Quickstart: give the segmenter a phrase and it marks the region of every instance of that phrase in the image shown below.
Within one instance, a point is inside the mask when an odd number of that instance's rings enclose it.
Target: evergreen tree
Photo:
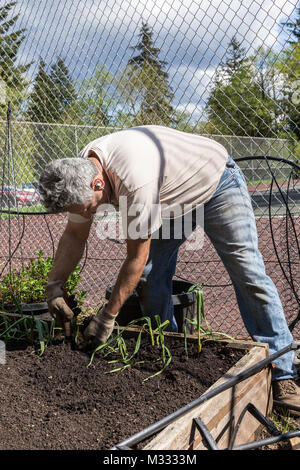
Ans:
[[[49,77],[52,82],[52,87],[50,91],[49,98],[49,111],[52,116],[52,120],[55,122],[63,122],[68,113],[68,111],[71,107],[73,102],[76,98],[74,85],[71,78],[67,67],[64,61],[61,57],[58,57],[56,63],[52,65],[50,75]]]
[[[282,22],[282,24],[294,37],[292,41],[288,41],[292,43],[299,42],[300,38],[300,6],[297,10],[297,16],[295,20],[293,21]]]
[[[33,90],[29,99],[28,114],[29,120],[36,122],[46,123],[52,121],[52,115],[50,112],[49,100],[49,96],[51,92],[52,86],[52,81],[49,74],[46,70],[46,65],[43,59],[40,57],[38,72],[35,78]]]
[[[35,166],[38,170],[47,163],[59,155],[72,156],[75,152],[75,148],[73,130],[67,127],[48,126],[48,123],[65,123],[68,119],[70,110],[75,97],[74,87],[67,68],[63,60],[59,57],[48,73],[46,64],[42,58],[40,59],[38,72],[35,78],[34,85],[29,101],[27,115],[29,120],[37,123],[34,128],[35,139],[36,143],[33,152],[35,160]]]
[[[27,84],[24,75],[32,63],[24,65],[16,65],[17,55],[20,47],[25,37],[24,33],[26,29],[22,29],[15,31],[12,30],[15,25],[19,15],[13,17],[8,19],[11,9],[16,5],[16,2],[11,2],[0,8],[0,72],[1,88],[5,87],[5,90],[1,89],[2,94],[6,95],[6,102],[10,101],[11,103],[13,115],[17,115],[18,110],[24,98],[24,90]],[[6,114],[6,103],[1,100],[0,113],[0,117],[3,118]]]
[[[237,40],[236,36],[233,36],[229,45],[229,55],[225,62],[221,62],[221,67],[225,76],[229,78],[240,70],[244,63],[245,59],[245,49],[241,47],[241,45]]]
[[[132,125],[147,124],[156,124],[169,125],[175,122],[175,112],[171,104],[174,96],[168,81],[168,74],[165,70],[167,63],[159,59],[160,49],[154,46],[153,33],[147,23],[143,23],[139,36],[140,40],[136,46],[130,48],[140,53],[129,60],[119,86],[123,100],[129,108],[130,112],[133,117]]]
[[[73,83],[70,77],[69,72],[63,60],[59,56],[56,63],[51,66],[50,74],[48,71],[47,73],[46,65],[43,59],[40,59],[38,72],[35,79],[32,93],[29,100],[28,115],[30,120],[37,122],[43,122],[47,123],[52,122],[63,122],[75,98],[75,91]]]

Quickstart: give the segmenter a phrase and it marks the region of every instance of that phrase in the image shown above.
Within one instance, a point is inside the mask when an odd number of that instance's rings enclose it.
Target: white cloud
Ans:
[[[196,103],[190,102],[192,103],[181,104],[177,106],[176,105],[176,110],[180,113],[187,113],[192,116],[193,119],[202,119],[204,115],[204,112],[203,105]]]
[[[109,42],[116,48],[122,47],[122,36],[125,44],[130,41],[136,42],[142,20],[149,22],[155,32],[158,41],[181,50],[181,55],[195,49],[202,52],[219,53],[235,33],[247,48],[256,47],[262,43],[271,47],[278,39],[279,32],[278,23],[281,18],[291,15],[297,4],[296,0],[263,0],[250,2],[246,0],[117,0],[104,1],[86,0],[24,0],[15,7],[16,12],[20,12],[20,25],[27,27],[27,33],[33,46],[33,53],[45,52],[52,47],[59,51],[63,51],[66,45],[74,53],[79,44],[80,49],[94,51],[96,46],[102,46],[105,41]],[[118,39],[119,44],[114,43]]]
[[[40,55],[49,63],[53,62],[59,54],[65,58],[73,76],[85,77],[92,74],[99,61],[105,62],[113,73],[126,64],[133,52],[129,47],[137,44],[142,21],[148,22],[153,29],[155,43],[161,50],[160,58],[166,60],[170,67],[169,72],[177,89],[177,97],[187,102],[192,95],[201,101],[206,96],[209,79],[215,68],[225,57],[229,41],[235,34],[249,54],[260,45],[282,47],[280,20],[285,19],[295,12],[297,0],[237,0],[67,0],[23,0],[18,2],[14,8],[14,14],[20,14],[18,22],[19,27],[26,27],[26,38],[20,51],[20,61],[24,63],[34,60],[36,64],[32,69],[33,76],[37,69],[37,64]],[[0,0],[0,5],[7,2]]]
[[[171,79],[172,83],[176,84],[178,99],[179,97],[180,102],[189,102],[193,95],[194,100],[198,102],[202,102],[206,100],[208,92],[209,87],[215,74],[215,69],[209,68],[205,70],[190,66],[185,65],[181,65],[177,67],[175,66],[169,69],[169,75]]]

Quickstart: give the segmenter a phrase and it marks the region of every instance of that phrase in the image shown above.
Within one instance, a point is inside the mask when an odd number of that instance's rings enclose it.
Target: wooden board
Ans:
[[[227,425],[231,423],[235,424],[241,413],[248,403],[252,403],[266,416],[272,408],[273,403],[271,389],[271,368],[268,367],[231,388],[211,398],[172,423],[157,435],[145,446],[143,450],[205,450],[207,447],[193,421],[194,417],[200,417],[215,440],[225,431],[217,443],[219,450],[228,448],[233,428]],[[250,349],[247,354],[209,389],[216,387],[267,357],[269,353],[268,345],[264,343],[256,343],[249,341],[229,343],[228,347],[237,347],[243,349]],[[252,441],[260,423],[251,415],[247,412],[242,421],[234,446]]]
[[[12,318],[17,320],[21,318],[25,318],[26,317],[31,318],[32,316],[31,314],[27,314],[23,313],[24,314],[14,312],[0,311],[1,314],[7,316],[8,318]],[[52,318],[49,312],[45,312],[43,313],[37,313],[33,315],[34,317],[45,321],[50,322],[52,321]]]
[[[300,437],[296,437],[291,439],[290,438],[290,442],[291,444],[292,450],[300,450]]]
[[[266,369],[203,403],[168,426],[158,434],[145,446],[143,450],[203,450],[207,448],[200,433],[194,425],[193,418],[200,417],[215,440],[222,434],[217,444],[219,449],[226,449],[229,444],[233,428],[227,425],[231,423],[235,424],[241,413],[248,403],[253,403],[266,417],[273,404],[271,390],[271,368]],[[218,386],[267,357],[269,353],[268,345],[264,343],[257,343],[250,340],[231,340],[226,339],[222,340],[229,348],[236,348],[248,351],[232,368],[207,390],[210,390]],[[235,445],[242,444],[254,440],[256,431],[261,424],[247,412],[239,429]],[[124,336],[136,336],[141,329],[137,327],[125,328]],[[180,333],[163,333],[182,340],[185,336]],[[45,320],[51,320],[50,314],[36,315]],[[197,335],[187,335],[188,341],[197,341]],[[13,317],[22,317],[17,314],[7,314]]]

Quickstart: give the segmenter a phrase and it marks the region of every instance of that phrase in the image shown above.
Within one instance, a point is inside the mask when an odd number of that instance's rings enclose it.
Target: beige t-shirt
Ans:
[[[217,142],[205,137],[180,131],[162,126],[146,125],[123,130],[110,134],[92,141],[79,153],[78,157],[87,158],[91,150],[95,152],[110,181],[113,192],[112,204],[120,210],[124,232],[127,238],[132,238],[128,232],[129,226],[138,228],[141,238],[145,237],[154,232],[161,226],[163,218],[172,218],[177,217],[208,201],[215,191],[226,164],[228,154],[225,148]],[[75,222],[87,221],[80,215],[69,214],[69,219]]]

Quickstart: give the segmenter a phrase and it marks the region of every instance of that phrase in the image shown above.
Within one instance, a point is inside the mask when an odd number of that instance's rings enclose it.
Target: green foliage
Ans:
[[[52,120],[56,122],[65,122],[65,119],[68,114],[72,104],[75,99],[76,99],[75,88],[68,69],[66,65],[64,60],[60,57],[58,57],[56,62],[51,66],[50,80],[51,80],[53,85],[52,94],[53,99],[50,105],[50,113],[52,116]]]
[[[117,332],[110,337],[106,343],[97,347],[92,354],[88,366],[89,367],[92,363],[97,352],[101,352],[105,358],[106,357],[113,353],[119,357],[108,362],[112,364],[116,363],[123,364],[119,367],[111,370],[109,373],[118,372],[132,366],[144,363],[146,361],[136,361],[135,358],[140,348],[142,335],[143,333],[149,334],[150,336],[151,345],[156,348],[159,355],[154,362],[162,362],[163,365],[161,369],[154,374],[143,380],[146,381],[155,376],[161,374],[166,367],[170,364],[172,357],[170,350],[165,344],[163,332],[166,327],[169,323],[169,320],[162,323],[159,316],[154,316],[157,326],[154,330],[152,324],[150,317],[143,317],[128,323],[128,325],[122,329],[117,325]],[[122,335],[130,326],[141,324],[142,324],[139,332],[133,353],[131,353],[127,350],[126,343]]]
[[[161,362],[163,367],[157,372],[143,380],[146,381],[162,373],[172,360],[172,355],[170,349],[166,346],[164,336],[164,331],[169,323],[168,319],[162,324],[159,315],[155,315],[154,319],[157,325],[154,329],[151,317],[143,317],[132,321],[125,327],[120,328],[116,323],[117,332],[112,334],[106,343],[99,346],[92,352],[88,367],[92,364],[96,353],[99,352],[105,357],[115,353],[119,357],[109,362],[122,364],[108,373],[119,372],[127,368],[146,362],[134,360],[140,348],[141,344],[142,335],[146,333],[150,336],[150,342],[153,347],[157,347],[160,354],[154,362]],[[196,326],[198,342],[198,354],[202,349],[202,338],[218,340],[226,338],[232,340],[234,339],[226,334],[213,331],[207,320],[204,308],[203,292],[197,283],[190,288],[188,292],[195,292],[197,304],[197,313],[196,318],[192,320],[187,318],[184,319],[184,339],[186,356],[188,359],[188,352],[186,328],[188,322]],[[137,326],[141,324],[134,351],[131,355],[127,349],[123,334],[126,330],[132,326]]]
[[[25,315],[22,311],[22,304],[46,301],[45,287],[48,280],[49,273],[53,265],[53,260],[49,257],[43,257],[43,252],[39,250],[37,259],[31,259],[28,265],[22,267],[20,271],[14,270],[5,276],[0,283],[1,303],[0,322],[0,337],[6,344],[10,341],[20,341],[24,340],[34,344],[38,342],[40,350],[40,354],[43,354],[46,345],[51,344],[56,337],[56,333],[60,332],[61,328],[56,328],[54,318],[49,322],[37,317],[34,315]],[[83,290],[79,291],[78,286],[80,282],[80,266],[77,266],[70,276],[65,284],[66,291],[69,295],[75,294],[78,301],[78,306],[82,305],[86,292]],[[5,314],[6,307],[13,305],[20,318],[11,317]],[[76,317],[74,317],[74,325],[76,325]]]
[[[2,165],[1,172],[1,183],[4,185],[12,185],[14,181],[17,187],[21,187],[21,184],[26,181],[33,181],[37,180],[37,175],[34,168],[34,159],[32,153],[34,149],[33,130],[31,127],[15,122],[11,123],[11,134],[13,145],[10,152],[7,145],[7,139],[6,122],[0,122],[0,147],[3,148],[0,159]],[[13,157],[14,164],[12,167],[11,156]]]
[[[207,319],[204,307],[204,301],[203,292],[197,283],[189,288],[188,292],[194,292],[196,296],[196,303],[197,309],[196,318],[192,320],[188,318],[184,318],[184,334],[185,348],[186,356],[188,357],[187,334],[187,324],[189,323],[196,326],[197,337],[198,343],[198,353],[200,353],[202,349],[202,340],[203,338],[207,339],[208,338],[217,340],[225,338],[227,339],[234,340],[231,336],[224,333],[218,332],[213,331]]]
[[[55,63],[51,65],[50,72],[48,72],[46,64],[42,58],[40,58],[39,67],[34,83],[33,91],[30,96],[27,115],[31,121],[44,123],[63,122],[73,102],[76,98],[75,89],[67,67],[63,59],[59,56]]]
[[[229,55],[226,61],[221,67],[216,77],[213,90],[208,100],[207,106],[207,110],[211,125],[214,126],[215,133],[239,135],[259,136],[263,135],[268,136],[273,135],[272,124],[273,119],[269,109],[273,101],[264,96],[261,87],[254,79],[255,73],[253,66],[250,60],[246,58],[244,51],[234,37],[229,45]]]
[[[47,123],[64,123],[69,115],[76,98],[75,88],[67,67],[63,59],[59,56],[56,62],[52,65],[49,72],[46,64],[42,58],[40,59],[38,72],[35,78],[33,89],[28,101],[28,109],[26,118],[34,122],[41,123],[36,126],[33,131],[34,145],[32,153],[35,163],[35,169],[39,172],[44,165],[50,161],[57,158],[61,155],[68,157],[74,156],[76,146],[73,129],[49,126]]]
[[[245,51],[234,36],[229,44],[228,55],[225,62],[221,64],[213,84],[206,108],[209,123],[206,128],[208,133],[216,134],[289,138],[293,141],[300,138],[300,123],[299,118],[300,88],[299,84],[300,78],[299,17],[300,9],[297,9],[297,19],[283,24],[293,35],[293,40],[288,42],[284,50],[278,54],[270,48],[260,47],[252,57],[246,57]]]
[[[52,84],[50,76],[46,70],[46,64],[41,57],[40,59],[38,72],[35,79],[33,90],[31,94],[29,99],[28,112],[27,112],[29,120],[36,122],[52,122],[52,116],[50,112],[50,104],[52,100]]]
[[[111,354],[116,354],[117,358],[109,362],[112,363],[119,363],[121,366],[110,371],[109,373],[118,372],[128,368],[145,362],[136,360],[136,356],[140,348],[141,344],[142,334],[150,335],[150,343],[159,353],[159,357],[156,358],[154,362],[162,362],[162,368],[154,374],[143,380],[146,381],[162,373],[168,367],[172,360],[172,355],[170,350],[165,343],[164,331],[169,323],[168,320],[162,323],[159,316],[155,315],[154,319],[157,326],[154,328],[150,317],[143,317],[132,321],[125,327],[121,328],[116,324],[117,333],[113,333],[105,344],[100,345],[92,352],[88,367],[92,364],[96,353],[99,352],[106,358]],[[197,303],[197,313],[196,318],[192,320],[187,318],[184,319],[184,340],[186,357],[188,357],[187,335],[186,330],[187,322],[196,326],[198,344],[198,353],[202,352],[202,339],[211,339],[216,341],[224,339],[234,340],[227,334],[213,331],[207,320],[204,308],[203,292],[197,283],[190,288],[188,292],[195,292]],[[130,353],[127,349],[123,334],[126,330],[132,326],[137,326],[140,325],[134,352]]]
[[[300,9],[298,6],[295,20],[282,23],[285,29],[292,34],[291,40],[288,41],[288,44],[281,54],[276,64],[276,67],[284,78],[284,82],[281,90],[282,94],[282,100],[281,102],[284,113],[284,120],[285,128],[292,138],[300,139],[300,41]],[[300,162],[296,152],[295,162]]]
[[[286,128],[290,133],[294,133],[298,141],[300,137],[300,43],[293,43],[282,53],[277,65],[277,67],[285,78],[284,84],[282,88],[283,97],[282,100],[282,105],[285,112],[285,124]]]
[[[290,34],[291,32],[294,37],[294,41],[289,41],[290,43],[294,43],[299,41],[300,37],[300,7],[298,7],[297,10],[297,15],[294,21],[292,21],[282,22],[282,24],[287,30]]]
[[[6,119],[7,104],[10,100],[13,113],[17,115],[20,111],[27,85],[24,75],[29,68],[31,64],[21,65],[16,65],[18,52],[21,45],[25,38],[25,29],[14,31],[14,27],[18,19],[19,15],[17,15],[9,19],[8,17],[16,2],[10,2],[0,8],[0,73],[1,87],[5,86],[6,101],[0,103],[0,119]],[[2,89],[0,93],[4,93]]]
[[[175,112],[171,104],[174,95],[168,82],[168,74],[165,70],[166,62],[159,60],[160,49],[154,47],[153,33],[147,24],[143,23],[139,36],[140,40],[137,45],[131,48],[140,53],[129,60],[125,70],[122,71],[118,82],[118,87],[120,94],[120,99],[127,110],[127,113],[123,111],[118,118],[127,119],[126,125],[130,124],[135,125],[149,124],[170,125],[176,122],[175,116]]]
[[[2,308],[6,305],[15,305],[19,303],[23,303],[46,302],[46,294],[45,290],[49,274],[53,266],[53,260],[49,257],[43,257],[43,251],[38,251],[38,259],[31,259],[27,266],[22,266],[21,270],[13,269],[11,273],[6,274],[0,282],[0,289],[2,301]],[[66,291],[69,295],[76,294],[80,304],[86,293],[85,291],[79,291],[78,286],[80,282],[80,266],[77,266],[70,276],[65,284]]]
[[[211,133],[236,135],[241,136],[255,136],[276,137],[275,119],[276,113],[276,103],[267,91],[257,79],[257,66],[253,61],[246,57],[245,53],[234,36],[229,45],[228,59],[221,66],[216,76],[206,108],[207,114],[209,118],[211,127]]]
[[[0,339],[4,341],[6,344],[10,341],[18,341],[16,342],[24,341],[36,344],[37,340],[40,347],[40,354],[43,354],[46,345],[51,343],[55,337],[55,322],[53,318],[50,323],[38,318],[34,317],[34,315],[24,315],[20,318],[17,319],[11,318],[0,312]]]
[[[97,126],[101,127],[110,126],[113,124],[113,116],[117,104],[114,92],[115,82],[115,78],[111,75],[106,66],[106,65],[100,62],[93,76],[80,81],[76,82],[76,95],[77,97],[68,113],[65,122],[84,124],[91,126]]]

